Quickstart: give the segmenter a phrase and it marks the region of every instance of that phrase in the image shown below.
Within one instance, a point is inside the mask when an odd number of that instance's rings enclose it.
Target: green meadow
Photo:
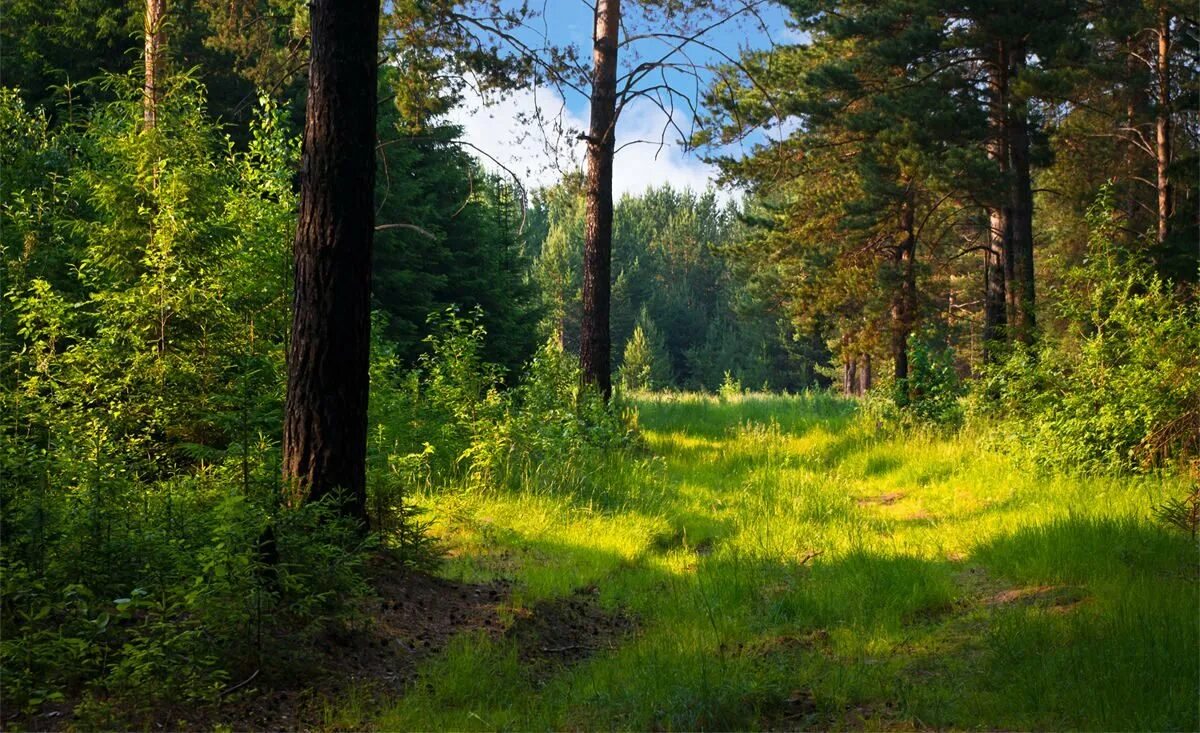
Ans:
[[[686,394],[644,396],[636,401],[645,448],[639,461],[615,460],[591,473],[587,489],[568,497],[519,493],[429,495],[422,498],[450,555],[442,574],[461,580],[513,579],[512,614],[586,587],[605,608],[636,619],[636,630],[582,661],[532,673],[508,640],[478,635],[460,636],[376,725],[383,729],[913,729],[920,728],[993,729],[1190,730],[1199,727],[1197,544],[1186,534],[1164,528],[1150,517],[1153,504],[1183,492],[1183,485],[1165,477],[1086,478],[1039,474],[989,449],[979,435],[885,434],[855,415],[853,403],[822,394],[719,398]]]

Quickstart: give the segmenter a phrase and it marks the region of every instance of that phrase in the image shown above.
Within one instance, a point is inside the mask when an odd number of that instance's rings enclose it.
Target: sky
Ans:
[[[562,130],[586,130],[589,111],[588,100],[577,92],[543,87],[522,89],[499,100],[482,100],[473,92],[468,92],[465,103],[451,113],[451,120],[464,128],[463,139],[479,150],[475,153],[488,168],[499,170],[498,162],[521,179],[528,190],[554,184],[565,171],[584,166],[584,146]],[[678,188],[705,189],[715,179],[715,169],[678,144],[678,134],[669,131],[661,145],[666,115],[657,105],[645,100],[636,100],[623,111],[617,130],[617,153],[614,169],[614,195],[633,194],[669,182]],[[691,45],[688,52],[699,65],[719,62],[721,52],[737,58],[741,49],[766,47],[772,41],[789,41],[795,36],[785,27],[783,11],[772,4],[761,7],[758,19],[749,18],[725,24],[702,36],[705,42],[719,52]],[[544,0],[544,14],[522,31],[525,41],[540,45],[544,34],[556,45],[575,44],[583,57],[590,60],[593,12],[588,0]],[[661,41],[639,41],[634,52],[661,53]],[[669,81],[682,88],[690,84],[682,74],[675,74]],[[633,17],[627,32],[645,31]],[[633,61],[632,54],[626,54],[625,64]]]

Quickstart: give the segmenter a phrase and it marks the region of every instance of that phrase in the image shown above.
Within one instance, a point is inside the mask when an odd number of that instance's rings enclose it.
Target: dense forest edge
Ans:
[[[597,36],[576,48],[519,42],[540,11],[499,0],[404,0],[359,10],[379,27],[379,66],[353,83],[371,103],[364,134],[338,142],[360,151],[360,239],[356,305],[323,327],[362,338],[362,382],[323,377],[320,345],[303,337],[305,235],[317,253],[312,74],[321,71],[321,28],[295,0],[78,2],[59,10],[14,0],[0,16],[0,718],[4,729],[809,729],[952,728],[1196,729],[1200,724],[1197,610],[1200,599],[1200,33],[1192,10],[1169,0],[888,2],[598,0]],[[657,87],[631,52],[602,75],[604,11],[686,48],[729,19],[754,20],[771,6],[789,33],[709,62],[670,133],[716,171],[707,191],[667,183],[612,195],[619,112]],[[500,101],[528,86],[585,89],[612,108],[554,184],[537,189],[469,141],[451,116],[478,87]],[[299,447],[300,381],[326,405],[361,390],[364,433]],[[327,485],[298,451],[338,464],[351,444],[355,481]]]

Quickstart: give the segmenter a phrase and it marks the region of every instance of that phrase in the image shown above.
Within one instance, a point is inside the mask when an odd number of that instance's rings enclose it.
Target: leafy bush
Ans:
[[[972,401],[973,414],[1001,421],[1007,434],[1040,464],[1081,471],[1137,468],[1136,446],[1200,401],[1200,309],[1195,298],[1182,297],[1172,284],[1157,276],[1139,251],[1118,246],[1110,190],[1107,186],[1089,212],[1090,250],[1083,264],[1071,272],[1056,315],[1067,325],[1063,337],[1045,341],[1035,350],[1016,349],[1008,359],[984,372]]]
[[[911,334],[908,339],[909,373],[907,378],[896,382],[893,387],[895,405],[913,416],[917,421],[937,425],[953,425],[961,421],[962,411],[958,400],[965,391],[955,369],[953,352],[948,345],[936,343],[932,335]]]
[[[442,487],[482,491],[523,486],[567,492],[587,482],[589,462],[634,440],[624,406],[581,388],[576,366],[555,347],[544,347],[516,386],[502,390],[504,371],[484,358],[481,312],[436,314],[424,356],[410,369],[383,340],[373,344],[368,499],[376,534],[365,538],[325,502],[290,508],[283,506],[279,446],[291,280],[288,242],[296,221],[291,181],[298,150],[277,109],[264,99],[245,150],[236,149],[203,110],[204,89],[186,77],[172,79],[153,130],[142,125],[140,87],[132,77],[108,80],[116,101],[91,112],[85,125],[50,131],[44,115],[26,112],[15,94],[0,91],[1,154],[0,257],[4,269],[0,330],[0,667],[5,706],[28,711],[60,700],[80,703],[76,719],[83,728],[141,728],[162,704],[207,703],[254,669],[294,658],[317,631],[356,621],[357,600],[369,592],[361,565],[380,544],[415,567],[430,567],[438,558],[412,496]]]
[[[476,491],[522,488],[566,492],[581,479],[580,461],[633,444],[632,414],[617,396],[607,404],[596,391],[583,388],[577,363],[552,340],[539,349],[514,387],[501,390],[502,371],[481,357],[485,336],[478,311],[464,317],[453,308],[434,317],[435,329],[427,340],[428,350],[414,370],[406,371],[394,362],[377,368],[372,398],[372,419],[378,426],[372,442],[385,447],[374,460],[398,477],[404,474],[411,485],[432,489],[455,487]]]
[[[359,567],[367,546],[322,504],[289,511],[280,506],[278,438],[290,280],[287,244],[295,218],[290,175],[298,146],[284,132],[280,112],[264,100],[245,151],[237,152],[203,110],[204,89],[187,78],[173,79],[154,131],[144,130],[136,80],[110,79],[117,100],[92,112],[87,125],[46,133],[43,117],[23,111],[15,95],[0,93],[0,127],[21,132],[30,148],[23,155],[4,147],[6,197],[0,205],[5,304],[0,313],[0,538],[3,542],[0,593],[0,665],[6,705],[25,710],[66,698],[90,700],[79,710],[85,725],[124,727],[163,701],[212,701],[233,675],[264,657],[271,643],[292,641],[347,616],[366,589]],[[55,160],[50,176],[40,177],[24,166],[44,166]],[[8,177],[9,162],[23,169]]]

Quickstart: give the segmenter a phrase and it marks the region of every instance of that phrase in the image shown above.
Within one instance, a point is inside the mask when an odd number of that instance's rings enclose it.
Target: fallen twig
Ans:
[[[256,678],[260,671],[259,669],[256,669],[247,679],[222,691],[219,696],[223,697],[243,687],[248,684]]]

